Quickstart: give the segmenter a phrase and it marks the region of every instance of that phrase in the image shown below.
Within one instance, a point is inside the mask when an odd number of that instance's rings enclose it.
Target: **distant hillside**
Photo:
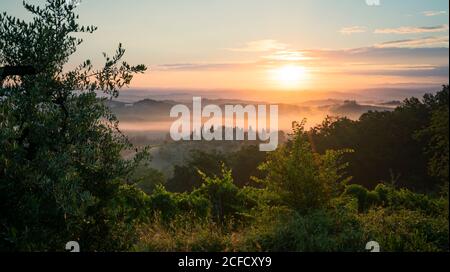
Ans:
[[[165,120],[169,118],[170,109],[177,104],[176,102],[167,100],[165,101],[158,101],[149,99],[145,99],[134,103],[128,103],[108,100],[106,103],[111,109],[118,117],[122,121],[140,121]]]
[[[345,116],[352,119],[357,119],[363,114],[369,111],[391,111],[401,102],[393,101],[378,103],[370,102],[370,104],[351,100],[323,99],[325,100],[311,100],[298,105],[290,104],[278,104],[279,108],[279,129],[286,131],[290,131],[293,121],[299,121],[306,119],[308,123],[307,126],[314,126],[320,123],[327,116]],[[156,135],[161,138],[168,132],[174,119],[170,117],[170,112],[173,106],[179,104],[185,105],[192,110],[192,101],[188,102],[179,102],[171,100],[162,100],[144,99],[133,103],[114,101],[106,101],[107,104],[120,121],[121,128],[129,133],[133,131],[134,135],[139,135],[145,137],[150,137],[152,133],[159,132]],[[225,105],[254,105],[267,104],[263,102],[246,101],[235,99],[202,99],[202,107],[213,104],[219,106],[225,112]]]
[[[185,102],[177,102],[169,100],[160,101],[149,99],[145,99],[134,103],[128,103],[108,100],[106,103],[119,118],[122,121],[150,121],[154,120],[161,121],[172,119],[170,117],[170,111],[172,107],[178,104],[182,104],[192,109],[192,102],[189,103]],[[267,103],[261,102],[257,102],[238,100],[216,99],[218,100],[204,99],[202,102],[202,106],[211,105],[219,105],[224,111],[225,105],[240,105],[244,106],[249,105],[254,105],[256,106],[261,104],[265,105]],[[310,107],[285,104],[278,104],[279,108],[279,112],[281,115],[286,114],[305,113],[311,111]]]
[[[177,89],[128,89],[121,91],[119,99],[121,101],[131,103],[146,99],[150,99],[160,101],[172,100],[187,103],[191,101],[193,96],[200,96],[203,98],[221,100],[261,101],[269,101],[273,103],[304,104],[308,105],[308,102],[322,100],[337,100],[342,101],[346,100],[367,101],[390,101],[397,100],[401,101],[410,97],[421,97],[426,93],[434,93],[442,87],[440,85],[430,84],[399,84],[395,85],[389,85],[376,88],[345,90],[314,90],[284,91],[272,91],[268,90],[264,91],[250,90],[199,90]]]
[[[361,115],[367,112],[372,111],[391,111],[394,109],[391,107],[387,107],[368,105],[359,104],[358,102],[354,101],[345,101],[341,104],[337,104],[329,106],[322,106],[318,108],[320,109],[338,115],[346,116],[352,118],[356,118]]]

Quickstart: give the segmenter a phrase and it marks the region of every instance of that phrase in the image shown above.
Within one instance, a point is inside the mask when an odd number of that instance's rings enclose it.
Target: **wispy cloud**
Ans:
[[[155,65],[151,67],[153,71],[197,71],[214,70],[233,69],[243,67],[257,65],[253,62],[225,62],[223,63],[179,63],[165,64]]]
[[[255,41],[247,42],[244,46],[235,48],[228,48],[226,49],[230,51],[241,52],[265,52],[275,50],[283,50],[285,49],[289,46],[276,40],[268,39],[264,39],[266,40],[259,40]]]
[[[311,58],[306,57],[302,51],[298,50],[293,50],[289,49],[290,45],[285,43],[274,40],[267,39],[265,40],[260,40],[247,42],[243,47],[233,48],[227,48],[227,50],[237,52],[246,52],[265,53],[268,55],[261,56],[263,59],[277,61],[298,61],[310,59]]]
[[[313,58],[306,56],[305,57],[305,53],[301,51],[295,50],[281,50],[283,51],[278,51],[266,56],[262,57],[269,60],[284,61],[294,61],[309,60]]]
[[[360,33],[363,33],[367,31],[367,28],[363,26],[351,26],[347,27],[344,27],[339,31],[341,34],[348,35]]]
[[[420,77],[444,77],[448,76],[449,70],[449,66],[431,66],[433,65],[425,66],[417,66],[413,65],[409,66],[403,65],[405,66],[396,66],[384,65],[386,66],[373,67],[373,69],[368,69],[365,66],[364,69],[357,69],[351,72],[353,74],[368,75],[376,75],[383,76],[381,75],[390,76],[415,77],[415,78]]]
[[[428,77],[435,77],[444,78],[448,77],[448,49],[444,48],[421,48],[399,47],[385,47],[371,46],[369,47],[355,48],[336,50],[317,50],[305,51],[306,56],[313,56],[312,61],[308,63],[309,69],[323,75],[359,75],[405,77],[423,78]]]
[[[385,42],[380,44],[375,45],[377,46],[375,47],[382,48],[392,47],[395,48],[419,48],[442,47],[449,47],[449,37],[447,36],[440,36],[438,37],[428,37],[413,39],[408,39]]]
[[[449,30],[449,26],[447,24],[443,25],[426,27],[415,27],[407,26],[396,28],[375,29],[374,33],[379,34],[407,34],[428,33],[433,33],[444,32]]]
[[[347,76],[356,77],[370,77],[375,81],[382,77],[387,80],[407,80],[412,79],[430,81],[445,81],[448,76],[449,67],[448,62],[449,36],[437,36],[412,39],[395,40],[363,47],[340,49],[317,49],[309,50],[292,48],[294,46],[279,41],[263,42],[269,40],[263,40],[246,43],[244,47],[235,49],[232,51],[259,52],[258,56],[254,56],[254,59],[246,62],[231,62],[180,63],[159,65],[152,67],[152,71],[185,72],[206,72],[235,73],[245,79],[251,73],[266,71],[280,67],[287,62],[304,67],[315,77],[341,78]]]
[[[444,15],[448,13],[445,11],[424,11],[422,14],[428,17],[437,16]]]

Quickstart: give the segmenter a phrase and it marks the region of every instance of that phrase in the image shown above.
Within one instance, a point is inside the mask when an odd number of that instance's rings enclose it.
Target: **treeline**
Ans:
[[[319,125],[305,132],[303,137],[310,143],[313,151],[317,153],[323,154],[328,150],[337,150],[348,149],[352,151],[343,154],[343,161],[348,163],[347,174],[352,177],[351,183],[362,185],[370,189],[374,188],[381,182],[391,183],[400,188],[407,188],[413,191],[431,193],[440,191],[448,178],[448,84],[442,90],[433,95],[429,93],[421,99],[413,98],[407,99],[393,111],[377,112],[369,112],[362,115],[359,120],[354,121],[344,117],[328,117]],[[244,146],[240,151],[228,153],[215,151],[209,152],[194,150],[191,156],[185,164],[174,166],[174,174],[165,184],[168,190],[174,192],[184,192],[189,191],[201,185],[201,180],[198,170],[211,176],[220,174],[222,162],[233,170],[233,177],[237,186],[254,185],[250,177],[261,177],[261,173],[257,168],[266,158],[266,152],[259,152],[257,146]]]
[[[449,127],[448,98],[449,89],[447,84],[441,91],[434,95],[430,94],[426,95],[422,99],[412,98],[406,100],[392,112],[370,112],[363,114],[359,120],[353,121],[347,118],[328,118],[319,126],[311,130],[307,136],[316,152],[322,153],[330,149],[350,148],[355,151],[345,155],[344,160],[349,163],[348,173],[353,177],[353,182],[371,188],[375,187],[380,181],[393,182],[399,187],[406,187],[415,191],[428,192],[434,192],[448,180],[448,162],[449,146],[448,131]]]

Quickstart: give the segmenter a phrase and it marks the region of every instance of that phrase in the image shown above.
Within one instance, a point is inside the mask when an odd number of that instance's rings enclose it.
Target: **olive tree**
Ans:
[[[141,192],[125,182],[140,158],[144,157],[146,152],[138,152],[133,160],[125,160],[121,155],[122,151],[133,147],[118,127],[118,121],[105,105],[104,100],[117,97],[121,88],[130,84],[134,74],[146,71],[145,65],[132,66],[122,60],[125,51],[120,44],[114,55],[110,57],[105,54],[105,65],[96,69],[89,59],[71,71],[63,68],[82,41],[77,33],[93,33],[97,28],[93,26],[79,26],[76,5],[64,0],[47,0],[44,5],[34,5],[24,2],[24,8],[33,15],[28,22],[5,14],[0,14],[0,66],[32,66],[37,73],[33,75],[7,76],[0,85],[0,250],[31,251],[64,250],[65,243],[72,240],[80,241],[81,250],[96,250],[101,251],[126,250],[133,241],[133,227],[144,210],[145,198]]]

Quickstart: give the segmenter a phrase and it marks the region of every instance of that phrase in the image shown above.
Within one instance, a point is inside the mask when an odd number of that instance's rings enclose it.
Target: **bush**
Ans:
[[[257,205],[256,199],[251,199],[256,195],[251,196],[247,193],[251,191],[249,188],[240,189],[234,184],[231,171],[227,170],[223,165],[222,172],[222,177],[208,177],[203,173],[200,172],[203,182],[201,186],[190,193],[174,193],[168,192],[163,185],[157,186],[150,197],[150,202],[151,210],[160,214],[165,221],[175,218],[175,216],[188,213],[202,219],[209,217],[217,222],[223,222],[226,218],[235,219],[243,216],[240,214]]]
[[[380,245],[382,251],[393,252],[420,252],[445,251],[449,251],[449,244],[448,235],[449,231],[448,218],[431,216],[418,211],[402,210],[404,209],[396,210],[381,208],[371,210],[366,214],[360,214],[360,220],[365,231],[365,241],[377,241]]]
[[[240,190],[233,182],[232,174],[230,170],[226,170],[223,165],[222,170],[222,177],[216,177],[211,178],[202,173],[203,184],[192,194],[199,194],[209,200],[211,207],[211,215],[216,221],[221,222],[227,217],[232,217],[243,211],[244,201],[245,195],[239,194]]]
[[[336,151],[329,150],[323,155],[318,154],[313,152],[311,146],[305,139],[305,135],[303,123],[295,127],[292,139],[287,144],[271,154],[266,162],[259,167],[267,174],[263,181],[269,190],[278,195],[282,203],[301,213],[306,213],[312,210],[325,208],[333,197],[337,196],[342,189],[342,185],[348,182],[349,178],[344,178],[343,172],[348,165],[340,163],[342,155],[348,150]]]
[[[269,208],[262,213],[260,218],[242,235],[244,238],[240,247],[246,251],[260,251],[283,252],[293,251],[298,252],[321,252],[344,251],[363,251],[365,244],[363,237],[363,233],[356,216],[346,209],[326,210],[319,210],[303,215],[296,212],[280,208]]]
[[[134,171],[133,177],[132,175],[131,179],[137,184],[137,187],[149,195],[152,194],[153,190],[159,185],[163,185],[165,183],[166,179],[163,173],[155,169],[149,168],[145,166],[141,165]]]
[[[135,251],[156,252],[213,252],[228,251],[231,242],[230,237],[224,230],[224,228],[213,221],[208,219],[199,219],[194,216],[187,214],[176,216],[169,224],[160,221],[159,217],[155,217],[152,223],[142,227],[139,232],[141,236],[134,248]]]
[[[346,187],[346,189],[343,195],[355,197],[357,199],[358,203],[358,211],[361,212],[365,212],[371,207],[380,203],[380,198],[377,192],[378,191],[368,191],[367,189],[360,185],[353,184]]]
[[[420,211],[426,214],[437,216],[441,216],[445,207],[448,203],[444,199],[436,198],[432,198],[429,196],[422,194],[418,194],[406,189],[395,190],[394,188],[390,188],[388,195],[388,203],[384,206],[389,207],[396,209],[402,209],[415,210]]]
[[[374,206],[387,207],[398,210],[402,209],[422,211],[424,213],[437,216],[442,215],[448,202],[442,198],[432,198],[429,196],[422,194],[415,193],[407,189],[396,189],[392,186],[383,184],[379,184],[372,192],[360,185],[351,185],[347,186],[344,195],[354,197],[358,200],[358,208],[359,212],[367,212],[370,208]]]

